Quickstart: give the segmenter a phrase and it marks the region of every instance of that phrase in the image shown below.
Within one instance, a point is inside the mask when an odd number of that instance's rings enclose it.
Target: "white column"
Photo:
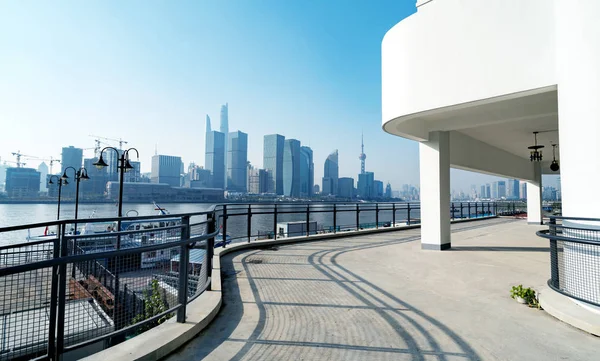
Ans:
[[[529,224],[536,224],[538,225],[543,224],[542,209],[542,195],[541,172],[541,164],[538,162],[534,162],[533,166],[534,168],[534,181],[527,181],[527,216]]]
[[[600,0],[556,0],[556,64],[558,91],[559,143],[563,216],[570,217],[600,218],[600,193],[596,191],[600,177],[600,103],[600,23],[597,18],[600,13]],[[600,255],[598,251],[577,243],[564,243],[564,274],[560,284],[571,294],[580,295],[595,302],[600,303],[600,275],[593,265],[600,261]],[[564,221],[565,226],[596,230],[595,237],[600,237],[600,222]],[[581,237],[584,233],[571,229],[564,229],[564,236]],[[592,232],[586,231],[587,237],[594,236]]]
[[[421,233],[421,241],[422,249],[440,250],[449,249],[451,245],[450,230],[450,157],[449,132],[430,132],[429,141],[420,143],[419,147],[420,153],[420,165]]]

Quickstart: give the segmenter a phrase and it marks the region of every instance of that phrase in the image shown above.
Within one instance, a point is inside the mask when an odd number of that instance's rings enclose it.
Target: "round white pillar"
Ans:
[[[600,23],[597,18],[600,13],[600,0],[555,0],[556,32],[556,64],[558,91],[559,137],[562,201],[563,216],[570,217],[600,218],[600,193],[596,190],[600,174],[600,100]],[[572,243],[565,245],[563,257],[565,270],[563,287],[570,293],[576,296],[580,295],[600,304],[600,290],[600,275],[593,264],[600,261],[600,255],[586,246]],[[565,221],[564,225],[593,230],[585,233],[589,238],[596,237],[600,240],[600,224],[596,222]],[[565,229],[565,235],[581,238],[583,233]],[[590,257],[595,258],[590,264]]]

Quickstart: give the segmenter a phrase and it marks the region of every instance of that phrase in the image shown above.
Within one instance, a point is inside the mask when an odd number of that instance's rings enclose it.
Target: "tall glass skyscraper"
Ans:
[[[278,134],[264,135],[263,164],[263,168],[269,173],[268,186],[268,193],[274,193],[278,195],[284,195],[283,180],[283,164],[284,144],[285,140],[284,136]]]
[[[181,182],[181,157],[164,155],[155,155],[152,157],[151,174],[151,183],[166,183],[173,187],[179,187]]]
[[[338,163],[338,151],[337,149],[329,155],[326,160],[324,166],[324,177],[323,175],[321,194],[326,195],[337,195],[338,191],[339,166]]]
[[[301,146],[300,141],[293,139],[287,139],[284,141],[283,164],[283,191],[284,195],[292,197],[300,197],[300,169],[301,159],[300,150]]]
[[[373,191],[374,191],[374,172],[366,172],[359,175],[358,184],[357,183],[358,192],[359,196],[363,199],[370,199],[374,197]]]
[[[217,131],[211,131],[206,134],[205,163],[205,168],[211,171],[212,178],[212,187],[215,188],[225,189],[225,134]]]
[[[313,152],[311,148],[303,145],[300,149],[301,160],[300,171],[300,195],[303,197],[308,197],[312,196],[314,183],[314,173]]]
[[[61,174],[63,174],[66,168],[71,167],[78,170],[82,167],[83,161],[83,149],[71,146],[62,148],[61,163]],[[70,179],[68,180],[69,184],[62,187],[62,196],[69,198],[74,198],[75,196],[76,184],[73,180],[75,175],[72,169],[68,170],[67,175]]]
[[[224,150],[226,156],[229,150],[228,139],[229,130],[228,117],[228,103],[224,104],[226,105],[222,105],[220,115],[220,132],[225,135],[224,146]],[[227,156],[224,161],[224,169],[226,170],[228,169]],[[227,187],[227,178],[225,173],[224,176],[224,186]]]
[[[240,192],[247,192],[247,158],[248,138],[247,134],[239,131],[229,133],[228,139],[229,149],[227,155],[227,182],[226,186],[228,190]]]

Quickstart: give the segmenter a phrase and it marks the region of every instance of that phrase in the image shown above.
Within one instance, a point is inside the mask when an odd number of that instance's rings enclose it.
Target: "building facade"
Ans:
[[[300,174],[301,154],[300,150],[301,146],[300,141],[293,139],[287,139],[284,141],[283,164],[283,195],[290,197],[300,197]]]
[[[224,144],[224,152],[225,156],[224,163],[224,169],[227,170],[228,168],[228,160],[227,155],[229,151],[229,145],[228,141],[229,139],[228,135],[229,133],[228,110],[228,103],[221,106],[220,115],[220,132],[225,135]],[[224,180],[223,186],[224,190],[227,186],[227,174],[224,174]]]
[[[229,133],[229,137],[228,141],[229,149],[227,155],[227,189],[231,191],[240,192],[247,192],[247,162],[248,140],[248,134],[239,131]]]
[[[372,199],[374,196],[374,172],[366,172],[359,174],[357,185],[358,196],[362,199]]]
[[[354,197],[354,179],[349,177],[342,177],[338,179],[338,190],[337,195],[342,198],[346,198],[350,199]]]
[[[283,158],[285,137],[278,134],[264,135],[263,162],[263,168],[267,171],[269,176],[268,183],[268,193],[273,193],[279,195],[284,195],[283,186]]]
[[[68,147],[63,147],[61,155],[61,175],[64,174],[65,170],[70,167],[75,168],[73,169],[78,170],[82,167],[83,161],[83,149],[70,146]],[[75,196],[76,185],[74,181],[70,181],[74,179],[74,171],[70,168],[67,172],[67,176],[72,179],[70,179],[68,184],[62,187],[62,197],[67,198],[74,198]]]
[[[12,167],[6,169],[6,179],[5,190],[9,198],[34,198],[38,196],[40,188],[40,174],[36,169],[19,167],[20,168]]]
[[[205,168],[211,172],[212,182],[211,187],[216,188],[225,189],[225,134],[217,131],[211,131],[206,134],[205,161]]]
[[[151,183],[163,183],[175,187],[179,187],[181,183],[180,173],[181,169],[181,158],[177,156],[159,155],[155,155],[152,157],[151,176]]]
[[[311,197],[313,193],[314,179],[314,173],[313,152],[311,148],[306,146],[301,146],[300,151],[301,158],[300,173],[300,197]]]
[[[338,151],[337,149],[329,155],[326,159],[324,165],[324,175],[322,181],[322,188],[321,193],[324,195],[337,195],[338,189],[339,168],[338,155]]]
[[[248,167],[248,193],[253,194],[262,194],[267,193],[268,189],[268,177],[267,172],[263,169]]]

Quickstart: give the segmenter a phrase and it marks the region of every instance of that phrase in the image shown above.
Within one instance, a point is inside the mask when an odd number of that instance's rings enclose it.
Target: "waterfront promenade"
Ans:
[[[528,226],[525,221],[499,218],[491,220],[453,224],[453,250],[443,252],[421,251],[419,229],[295,244],[236,252],[222,257],[223,305],[218,316],[201,334],[167,359],[172,360],[513,360],[596,360],[600,339],[573,328],[540,311],[518,304],[509,297],[510,286],[520,283],[538,289],[545,285],[549,272],[548,244],[533,233],[538,227]]]

